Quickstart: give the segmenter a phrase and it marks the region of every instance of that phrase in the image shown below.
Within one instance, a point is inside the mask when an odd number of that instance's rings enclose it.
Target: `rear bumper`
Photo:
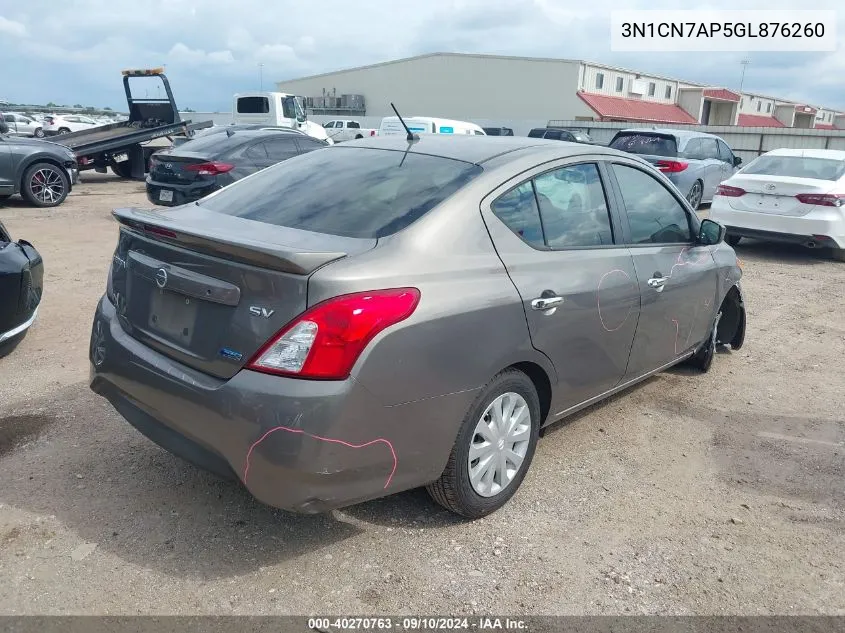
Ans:
[[[829,208],[818,208],[804,216],[788,216],[735,210],[721,197],[716,196],[711,207],[709,217],[725,225],[729,235],[817,247],[845,248],[845,209]]]
[[[133,426],[171,452],[193,461],[191,454],[200,451],[213,456],[203,464],[216,472],[228,468],[258,500],[273,506],[302,513],[321,512],[423,485],[437,478],[443,470],[461,421],[475,392],[457,394],[386,408],[352,378],[345,381],[309,381],[281,378],[243,369],[228,381],[214,378],[176,362],[135,340],[122,329],[111,302],[103,298],[96,309],[89,355],[91,361],[90,388],[106,398]],[[439,416],[451,422],[445,431],[436,424]]]
[[[146,181],[146,192],[148,200],[155,205],[168,206],[177,206],[198,200],[211,193],[221,188],[217,183],[205,181],[201,182],[186,184],[181,184],[163,183],[152,180],[148,177]],[[163,190],[172,192],[172,201],[161,201],[161,191]]]

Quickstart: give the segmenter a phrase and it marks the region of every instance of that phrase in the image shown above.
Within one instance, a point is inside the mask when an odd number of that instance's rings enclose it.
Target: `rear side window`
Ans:
[[[530,180],[512,189],[495,200],[491,206],[493,212],[510,230],[526,242],[537,248],[545,247],[542,225],[532,182]]]
[[[677,157],[677,144],[675,138],[670,136],[665,135],[642,133],[625,133],[616,135],[608,147],[633,154],[665,156],[666,157]]]
[[[327,145],[326,143],[312,138],[299,138],[296,140],[299,147],[301,153],[307,152],[326,147]]]
[[[529,132],[528,137],[535,138],[543,138],[545,131],[544,129],[533,129]]]
[[[246,179],[238,181],[197,204],[215,212],[280,226],[347,237],[372,239],[391,235],[407,227],[463,187],[482,172],[482,168],[471,163],[426,155],[394,151],[337,146],[324,151],[310,152],[276,165]]]
[[[278,139],[269,140],[264,143],[268,158],[272,160],[282,161],[297,155],[299,152],[293,138],[282,138]]]
[[[597,166],[591,163],[561,168],[535,177],[535,184],[546,242],[549,247],[555,249],[609,245],[613,244],[613,234],[607,205]]]
[[[742,170],[742,174],[795,177],[835,181],[845,177],[845,161],[825,158],[793,156],[782,156],[770,155],[760,157],[750,163]]]
[[[705,159],[718,159],[719,155],[718,146],[715,139],[709,138],[704,138],[701,140],[702,148],[702,154]]]
[[[237,109],[238,113],[249,114],[262,114],[269,113],[269,99],[266,97],[242,97],[237,100]]]

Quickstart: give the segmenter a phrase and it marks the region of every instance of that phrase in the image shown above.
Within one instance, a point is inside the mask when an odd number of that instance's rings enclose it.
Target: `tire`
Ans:
[[[540,420],[540,404],[538,394],[531,380],[522,372],[510,369],[498,374],[485,387],[475,401],[464,419],[444,471],[438,480],[427,486],[427,491],[436,502],[447,509],[466,518],[475,519],[485,516],[502,507],[516,492],[528,471],[535,452],[539,434]],[[523,417],[510,436],[501,437],[489,415],[493,405],[508,407],[512,402],[515,407],[511,411],[518,411],[523,407],[528,416],[526,421]],[[502,477],[497,477],[501,471],[494,470],[487,483],[489,468],[483,468],[480,461],[489,456],[489,463],[501,465],[500,456],[504,456],[501,446],[507,447],[510,442],[510,454],[522,455],[522,460],[508,480],[502,486]],[[482,447],[474,463],[481,468],[479,482],[474,485],[470,477],[470,450],[475,443],[476,447],[483,442],[487,444],[488,450]],[[494,434],[489,440],[482,437],[477,431],[489,422],[494,425],[490,432]],[[505,459],[505,471],[510,470]],[[496,438],[507,440],[501,444]],[[486,487],[484,495],[478,491]]]
[[[741,241],[743,237],[736,235],[727,235],[725,239],[726,243],[732,247],[736,247]]]
[[[703,184],[700,180],[696,180],[691,187],[691,188],[686,197],[693,210],[697,210],[700,206],[703,195]]]
[[[129,160],[118,163],[112,162],[110,166],[113,173],[121,178],[127,179],[131,179],[131,164]]]
[[[41,127],[37,127],[34,132],[34,136],[37,138],[43,138],[45,135],[42,128]]]
[[[21,195],[31,205],[41,208],[54,207],[60,205],[66,198],[70,189],[69,177],[64,170],[51,163],[36,163],[25,171],[21,185]]]
[[[61,128],[60,127],[57,133],[60,134],[66,134],[71,132],[72,131],[68,128],[64,127]]]
[[[25,338],[27,331],[25,331],[12,338],[7,340],[0,344],[0,359],[10,354],[22,341]]]
[[[845,249],[830,249],[829,255],[832,260],[841,262],[845,262]]]
[[[703,373],[710,371],[715,354],[717,342],[716,337],[721,310],[715,320],[708,338],[688,361],[687,364]]]

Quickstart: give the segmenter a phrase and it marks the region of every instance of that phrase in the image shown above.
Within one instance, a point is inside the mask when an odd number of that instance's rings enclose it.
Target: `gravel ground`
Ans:
[[[744,263],[750,325],[746,345],[740,352],[720,354],[706,376],[673,369],[554,427],[543,439],[523,488],[501,512],[468,524],[435,506],[423,491],[412,491],[319,517],[293,516],[258,504],[238,486],[204,474],[148,442],[87,388],[87,345],[93,308],[102,292],[118,229],[109,214],[113,206],[146,205],[142,184],[87,174],[63,207],[43,211],[26,208],[17,198],[0,205],[0,217],[15,236],[29,238],[44,255],[47,288],[38,322],[14,353],[0,360],[0,614],[220,614],[399,613],[436,614],[509,613],[532,614],[845,614],[845,434],[842,360],[845,354],[845,266],[808,251],[754,244],[737,249]]]

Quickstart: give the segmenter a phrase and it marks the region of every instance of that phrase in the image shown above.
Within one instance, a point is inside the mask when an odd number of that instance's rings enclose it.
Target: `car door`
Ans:
[[[703,340],[710,330],[715,312],[714,302],[717,290],[717,267],[712,256],[713,246],[696,246],[692,237],[698,233],[699,222],[674,187],[663,181],[647,167],[619,161],[612,164],[613,189],[621,204],[624,236],[632,254],[641,297],[640,315],[625,379],[633,379],[673,363]]]
[[[723,164],[719,157],[719,149],[715,138],[703,137],[701,140],[701,155],[704,168],[704,177],[703,200],[711,200],[717,187],[720,183],[722,179],[723,169]]]
[[[738,167],[735,165],[734,154],[724,141],[717,139],[719,157],[721,164],[721,174],[720,183],[728,179],[737,171]]]
[[[8,134],[12,136],[16,136],[19,135],[17,124],[16,116],[12,114],[4,114],[3,118],[9,129]]]
[[[559,387],[553,392],[552,415],[560,414],[613,388],[623,378],[634,336],[639,308],[639,293],[631,254],[619,237],[619,218],[605,191],[604,168],[599,157],[558,161],[534,169],[501,185],[482,202],[482,212],[495,247],[521,297],[533,346],[551,359],[557,373]]]

